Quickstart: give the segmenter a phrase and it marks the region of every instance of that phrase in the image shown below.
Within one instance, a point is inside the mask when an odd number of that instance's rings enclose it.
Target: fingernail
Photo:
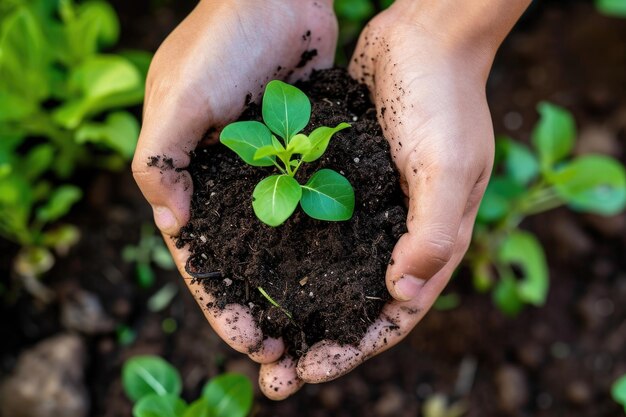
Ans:
[[[162,206],[154,207],[154,214],[155,222],[158,228],[162,231],[169,234],[175,234],[178,230],[178,223],[171,210],[166,207]]]
[[[417,295],[423,286],[426,280],[419,279],[411,275],[403,274],[399,280],[395,282],[394,287],[396,294],[397,298],[404,301],[408,301],[414,299]]]

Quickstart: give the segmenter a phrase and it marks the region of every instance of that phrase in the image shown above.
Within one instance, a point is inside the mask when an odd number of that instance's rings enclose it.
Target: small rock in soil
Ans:
[[[62,302],[61,309],[61,322],[66,329],[78,331],[90,335],[106,333],[113,331],[115,326],[114,322],[105,312],[97,296],[85,290],[76,290],[66,296]]]
[[[394,386],[390,386],[385,389],[383,394],[374,406],[375,414],[377,416],[396,416],[400,411],[403,407],[404,403],[404,396],[401,390]]]
[[[570,402],[576,405],[584,405],[588,403],[591,399],[592,395],[591,391],[589,387],[585,382],[581,381],[572,381],[568,386],[566,392],[567,397]]]
[[[5,381],[0,390],[0,414],[7,417],[86,417],[89,407],[89,398],[83,382],[83,378],[86,355],[86,349],[83,341],[79,336],[67,334],[47,339],[21,354],[13,374]]]
[[[500,406],[502,410],[510,413],[517,410],[528,402],[528,384],[524,372],[518,367],[510,365],[505,365],[496,371],[495,381],[498,391],[498,397]]]

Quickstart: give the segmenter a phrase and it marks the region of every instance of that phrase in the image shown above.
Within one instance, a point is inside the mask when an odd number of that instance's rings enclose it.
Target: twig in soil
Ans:
[[[192,278],[197,279],[217,279],[222,277],[222,275],[220,271],[207,272],[195,272],[191,270],[190,263],[191,258],[189,258],[186,263],[185,266],[185,270]]]

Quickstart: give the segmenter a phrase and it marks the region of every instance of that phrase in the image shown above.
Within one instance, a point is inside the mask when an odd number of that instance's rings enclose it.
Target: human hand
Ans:
[[[333,342],[323,341],[313,346],[297,363],[297,374],[304,382],[317,383],[332,380],[348,372],[369,358],[382,352],[401,341],[429,310],[463,257],[470,243],[474,221],[492,169],[494,148],[494,133],[485,94],[486,79],[497,48],[509,29],[485,35],[482,27],[474,28],[482,35],[464,36],[475,32],[454,32],[448,37],[428,12],[433,2],[413,2],[398,0],[395,5],[372,20],[361,35],[350,68],[351,76],[367,84],[377,108],[379,120],[401,177],[401,185],[408,201],[407,233],[400,238],[394,250],[386,275],[386,283],[393,300],[385,306],[381,315],[370,327],[358,347],[341,346]],[[497,0],[495,17],[512,25],[528,3],[524,0],[507,7],[519,13],[515,18],[496,13],[506,4]],[[444,13],[445,23],[453,27],[456,22]],[[476,17],[483,18],[478,10],[470,10]],[[446,2],[460,8],[457,2]]]
[[[245,105],[243,98],[250,93],[253,99],[259,98],[266,83],[275,78],[294,80],[305,76],[314,68],[325,68],[332,65],[337,37],[337,25],[330,0],[244,0],[236,1],[202,0],[196,8],[164,42],[157,52],[151,65],[147,81],[142,130],[133,162],[133,173],[142,192],[152,206],[156,224],[162,232],[179,270],[215,332],[235,350],[248,354],[251,359],[263,364],[262,375],[291,382],[294,388],[301,385],[288,358],[282,358],[284,347],[281,340],[264,337],[256,326],[247,307],[231,305],[221,312],[205,307],[213,298],[199,285],[190,285],[191,278],[184,268],[190,253],[185,249],[177,249],[171,239],[189,219],[192,182],[188,172],[184,170],[190,162],[189,154],[207,133],[216,131],[239,116]],[[318,55],[304,65],[300,65],[302,52],[315,49]],[[262,378],[261,386],[271,398],[284,398],[283,392],[266,389],[267,385]],[[237,315],[237,326],[227,325]]]

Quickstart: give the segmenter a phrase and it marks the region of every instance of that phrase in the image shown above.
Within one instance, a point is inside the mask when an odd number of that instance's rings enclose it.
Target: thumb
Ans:
[[[408,183],[409,195],[409,209],[407,221],[408,232],[401,237],[395,247],[386,274],[386,282],[389,293],[398,301],[407,301],[415,298],[425,282],[442,269],[452,258],[462,219],[465,212],[472,185],[468,183],[468,174],[460,172],[460,168],[443,164],[432,164],[421,169],[414,168],[409,162],[406,169],[405,177]]]
[[[132,165],[133,175],[144,196],[152,206],[156,225],[166,235],[176,235],[181,227],[190,219],[190,203],[193,187],[191,177],[185,169],[191,160],[189,154],[195,147],[208,127],[209,121],[197,108],[191,109],[174,105],[166,100],[158,101],[157,107],[146,104],[142,128]]]

